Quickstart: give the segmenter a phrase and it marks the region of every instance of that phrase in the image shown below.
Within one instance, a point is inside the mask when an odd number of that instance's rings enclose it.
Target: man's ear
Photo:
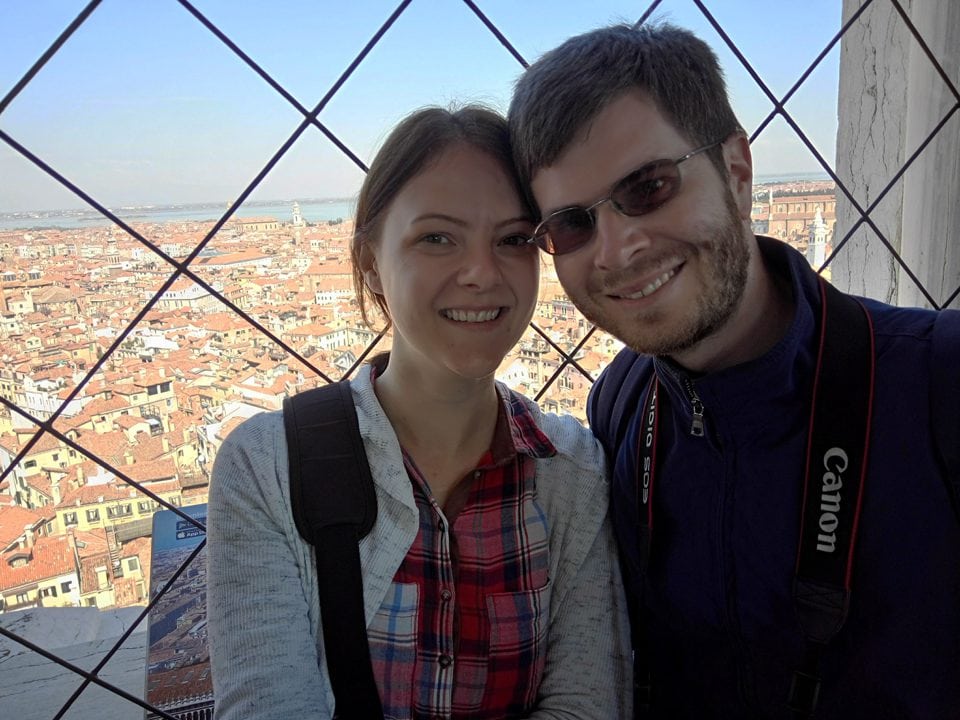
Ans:
[[[752,156],[748,138],[741,132],[737,132],[722,145],[724,159],[727,170],[729,185],[742,219],[749,219],[752,211]]]
[[[383,289],[381,280],[377,266],[377,260],[375,254],[371,249],[368,243],[363,243],[360,248],[359,257],[359,264],[366,285],[373,293],[383,295]]]

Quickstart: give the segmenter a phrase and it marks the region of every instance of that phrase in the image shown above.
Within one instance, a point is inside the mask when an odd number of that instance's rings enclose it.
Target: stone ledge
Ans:
[[[102,611],[92,608],[52,608],[30,609],[0,615],[0,626],[85,670],[92,670],[143,610],[140,606]],[[51,720],[83,681],[82,677],[6,637],[0,637],[0,717],[21,720]],[[102,679],[139,698],[144,697],[147,640],[145,620],[134,631],[100,673]],[[91,683],[64,716],[65,720],[141,720],[145,714],[141,707],[97,685]]]

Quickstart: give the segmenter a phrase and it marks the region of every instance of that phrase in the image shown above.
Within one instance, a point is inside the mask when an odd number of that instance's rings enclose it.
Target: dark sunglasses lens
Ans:
[[[563,254],[573,251],[585,244],[592,238],[594,230],[594,221],[590,212],[581,208],[572,208],[558,212],[546,219],[538,229],[535,239],[542,249],[552,254]]]
[[[611,198],[621,212],[627,215],[636,216],[651,212],[670,200],[678,191],[680,186],[679,168],[675,162],[668,160],[662,160],[645,166],[622,179],[612,191]]]

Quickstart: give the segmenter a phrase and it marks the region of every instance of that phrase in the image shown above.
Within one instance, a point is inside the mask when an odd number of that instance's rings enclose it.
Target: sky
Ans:
[[[176,0],[102,0],[86,21],[22,91],[0,113],[0,130],[109,208],[230,201],[240,196],[304,117]],[[506,112],[512,85],[523,69],[462,0],[414,0],[319,114],[319,120],[367,164],[393,124],[418,106],[480,101]],[[192,0],[193,5],[309,110],[315,106],[397,6],[399,0]],[[841,0],[702,0],[776,96],[785,94],[841,27]],[[529,63],[568,37],[615,21],[636,21],[650,4],[643,0],[474,0]],[[254,201],[352,197],[362,181],[362,171],[316,128],[310,126],[248,197]],[[88,3],[84,0],[1,0],[0,5],[0,98],[6,98],[22,77]],[[733,107],[749,133],[774,109],[692,0],[663,0],[653,16],[693,30],[715,48],[726,73]],[[37,168],[0,136],[0,212],[84,208],[87,204]],[[835,155],[839,43],[785,106],[824,157],[832,163]],[[754,141],[755,175],[781,175],[819,171],[819,164],[779,117]]]

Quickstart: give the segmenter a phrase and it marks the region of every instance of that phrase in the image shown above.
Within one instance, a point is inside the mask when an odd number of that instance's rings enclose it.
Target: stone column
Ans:
[[[868,207],[939,122],[958,103],[890,1],[875,0],[841,40],[837,174],[863,208]],[[960,110],[951,117],[902,178],[869,215],[939,306],[960,286]],[[832,281],[841,289],[902,305],[930,305],[925,296],[871,228],[861,225],[831,264]],[[960,83],[960,4],[952,0],[900,0],[915,26],[954,84]],[[837,245],[861,217],[839,189],[837,195],[837,221],[833,241]],[[862,4],[863,0],[843,0],[844,23]],[[960,309],[960,297],[950,304]]]

